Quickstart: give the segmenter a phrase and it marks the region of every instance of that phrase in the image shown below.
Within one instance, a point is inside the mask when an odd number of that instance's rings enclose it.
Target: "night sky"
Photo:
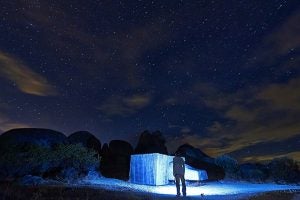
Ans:
[[[212,156],[228,153],[243,162],[250,161],[262,161],[285,155],[300,161],[300,0],[246,0],[242,1],[226,0],[147,1],[51,0],[0,0],[0,133],[17,127],[37,127],[48,128],[63,132],[67,135],[80,130],[87,130],[94,134],[103,142],[108,142],[113,139],[124,139],[135,145],[141,132],[145,130],[153,131],[160,130],[167,139],[168,151],[173,152],[180,144],[189,143]]]

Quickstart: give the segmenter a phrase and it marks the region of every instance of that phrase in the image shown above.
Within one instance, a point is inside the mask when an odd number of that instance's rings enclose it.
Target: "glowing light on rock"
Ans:
[[[131,156],[130,169],[130,182],[138,184],[155,185],[163,185],[168,184],[169,180],[168,179],[168,172],[169,164],[172,160],[171,156],[155,153],[153,154],[143,154],[133,155]]]
[[[186,164],[185,165],[185,179],[188,181],[200,181],[207,180],[208,178],[207,172],[204,170],[200,170],[193,168],[190,166]],[[169,165],[169,179],[170,181],[174,181],[175,179],[173,175],[173,170],[172,163],[170,167]]]
[[[131,156],[130,171],[130,182],[132,183],[150,185],[167,185],[170,181],[174,180],[173,173],[173,156],[170,156],[157,153],[151,154],[140,154]],[[198,170],[186,165],[185,168],[185,176],[186,180],[191,180],[196,181],[207,180],[207,175],[206,171],[202,170]]]

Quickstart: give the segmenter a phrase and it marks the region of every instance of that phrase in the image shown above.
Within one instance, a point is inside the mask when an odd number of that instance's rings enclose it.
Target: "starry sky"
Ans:
[[[171,153],[181,144],[188,143],[199,148],[211,156],[230,154],[242,162],[253,161],[263,161],[285,155],[300,161],[300,0],[225,0],[192,0],[148,1],[52,0],[0,0],[0,133],[17,127],[37,127],[48,128],[60,131],[68,135],[75,131],[86,130],[94,134],[103,142],[108,142],[113,139],[124,139],[135,145],[141,132],[145,130],[153,131],[160,130],[167,139],[167,147]]]

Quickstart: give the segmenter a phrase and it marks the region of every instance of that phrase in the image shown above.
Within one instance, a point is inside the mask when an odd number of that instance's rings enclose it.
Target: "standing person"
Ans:
[[[183,158],[179,157],[179,155],[176,151],[174,158],[173,159],[173,175],[175,178],[176,185],[177,191],[177,196],[179,196],[181,195],[180,190],[180,180],[182,184],[182,190],[183,196],[186,196],[186,187],[184,175],[185,173],[185,163]]]

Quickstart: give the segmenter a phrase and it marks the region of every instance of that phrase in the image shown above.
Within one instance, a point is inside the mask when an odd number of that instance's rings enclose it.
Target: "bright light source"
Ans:
[[[176,187],[175,185],[169,185],[167,186],[159,186],[155,188],[153,188],[152,192],[158,194],[171,195],[175,195],[177,194]],[[187,189],[186,189],[188,196],[200,196],[201,194],[210,195],[206,189],[199,187],[195,187],[187,186]]]

